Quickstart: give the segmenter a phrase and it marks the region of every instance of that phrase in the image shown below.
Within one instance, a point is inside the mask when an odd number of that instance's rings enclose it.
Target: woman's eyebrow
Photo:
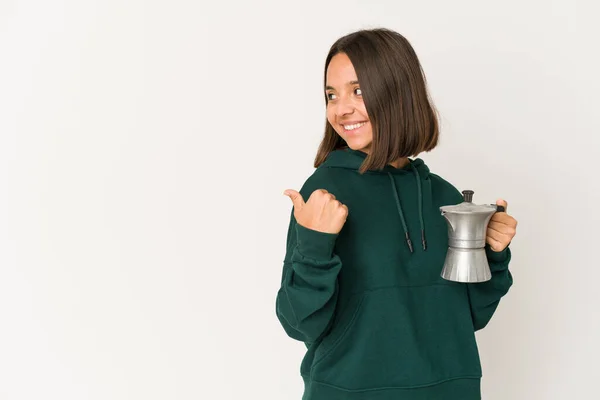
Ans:
[[[348,86],[353,85],[357,85],[359,82],[356,80],[352,81],[351,81],[346,84]],[[326,86],[326,90],[334,90],[336,89],[331,86]]]

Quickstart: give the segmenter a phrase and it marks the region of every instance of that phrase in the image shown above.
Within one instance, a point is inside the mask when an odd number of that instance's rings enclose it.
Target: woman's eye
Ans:
[[[355,94],[359,96],[362,96],[362,90],[360,88],[356,88],[355,90]]]
[[[334,96],[336,96],[332,93],[327,93],[327,99],[330,100],[334,100]]]

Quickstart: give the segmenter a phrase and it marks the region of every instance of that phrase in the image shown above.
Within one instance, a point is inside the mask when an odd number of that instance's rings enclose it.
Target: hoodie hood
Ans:
[[[413,174],[417,185],[417,191],[416,195],[419,208],[419,216],[421,232],[421,241],[423,250],[427,251],[427,243],[424,224],[423,213],[423,205],[422,180],[428,178],[429,174],[429,169],[421,158],[411,159],[404,167],[398,168],[391,165],[387,165],[383,168],[379,170],[370,170],[365,172],[365,174],[384,174],[389,177],[391,190],[390,196],[393,196],[402,225],[404,230],[406,243],[411,253],[414,252],[413,244],[404,213],[399,197],[396,182],[394,175],[399,174]],[[322,166],[332,168],[341,168],[354,170],[358,171],[360,167],[368,155],[360,150],[355,150],[347,148],[336,150],[331,152]]]
[[[325,167],[333,167],[358,170],[368,155],[360,150],[353,150],[349,148],[345,148],[343,149],[335,150],[330,153],[323,165]],[[420,177],[424,179],[428,177],[430,170],[421,158],[417,158],[415,159],[409,159],[409,164],[406,165],[400,168],[396,168],[390,165],[386,165],[382,170],[371,170],[364,172],[367,174],[405,173],[414,173],[415,168]]]

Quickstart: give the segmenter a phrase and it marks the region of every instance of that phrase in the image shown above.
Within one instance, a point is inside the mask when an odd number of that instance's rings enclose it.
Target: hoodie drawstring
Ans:
[[[388,171],[388,175],[390,179],[394,196],[396,203],[397,208],[403,227],[405,234],[405,238],[408,246],[411,253],[414,251],[412,243],[401,205],[395,181],[392,174]],[[411,162],[410,164],[413,171],[414,171],[417,182],[418,205],[419,209],[419,214],[421,230],[421,235],[423,250],[427,250],[427,244],[425,236],[424,224],[422,208],[422,192],[420,178],[419,174],[416,168]]]
[[[423,250],[427,250],[427,241],[426,241],[424,225],[422,205],[423,201],[420,176],[418,171],[416,167],[411,163],[409,163],[415,174],[417,183],[418,199],[419,215],[420,219],[421,233],[421,238],[422,242]]]
[[[402,209],[397,191],[395,182],[392,174],[388,172],[388,175],[391,181],[392,185],[392,190],[395,197],[398,213],[401,219],[402,224],[404,229],[406,241],[411,253],[413,252],[413,248],[411,239],[410,239],[408,230],[404,215]]]

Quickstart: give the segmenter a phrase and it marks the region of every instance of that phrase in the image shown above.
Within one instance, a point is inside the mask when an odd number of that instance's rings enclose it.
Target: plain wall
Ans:
[[[3,1],[0,5],[0,400],[248,399],[301,399],[302,385],[299,370],[305,346],[287,337],[275,317],[275,298],[280,282],[291,201],[281,193],[288,188],[298,189],[313,170],[312,162],[325,125],[322,70],[327,51],[335,39],[356,29],[383,26],[397,30],[409,39],[421,60],[433,99],[442,117],[441,144],[433,152],[420,155],[434,171],[461,189],[473,189],[478,204],[506,198],[509,212],[520,222],[512,245],[514,285],[487,328],[477,334],[483,367],[483,399],[583,399],[597,394],[600,321],[598,294],[599,127],[600,59],[596,48],[600,29],[592,25],[600,7],[591,1],[326,1],[302,2],[270,1]]]

